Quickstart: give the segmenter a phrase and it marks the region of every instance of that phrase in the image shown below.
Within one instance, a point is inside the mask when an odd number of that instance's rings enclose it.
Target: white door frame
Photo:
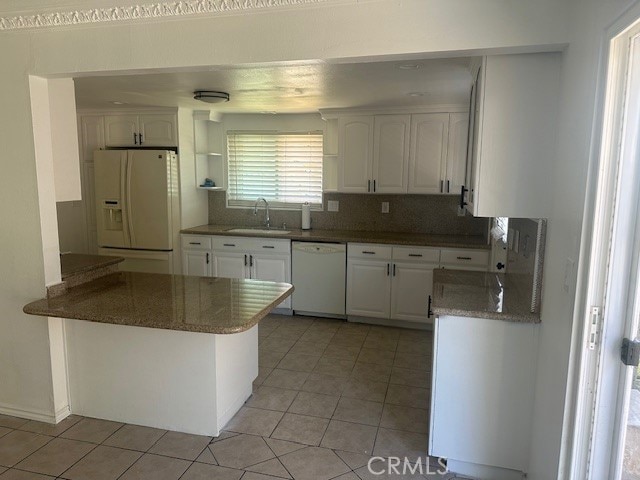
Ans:
[[[640,166],[623,142],[626,132],[621,129],[626,124],[638,129],[638,118],[626,118],[624,107],[627,100],[626,82],[629,53],[628,30],[640,17],[640,3],[636,3],[606,31],[602,45],[596,109],[593,127],[592,143],[582,236],[571,350],[571,359],[565,416],[562,461],[559,478],[584,479],[616,478],[619,458],[610,458],[624,439],[614,433],[621,420],[625,405],[620,409],[618,394],[630,378],[629,369],[623,370],[619,357],[620,337],[629,334],[630,324],[619,319],[626,319],[631,282],[635,275],[634,244],[640,223],[636,221],[637,210],[627,208],[615,210],[617,205],[638,205],[638,188],[628,188],[640,179]],[[595,345],[590,349],[590,341],[595,339]],[[591,326],[595,322],[595,338]],[[624,168],[625,176],[618,175]]]

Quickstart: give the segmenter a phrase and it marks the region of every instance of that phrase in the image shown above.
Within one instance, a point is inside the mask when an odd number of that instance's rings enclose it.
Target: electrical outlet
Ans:
[[[389,202],[382,202],[382,207],[381,212],[384,214],[389,213]]]
[[[327,203],[327,211],[330,212],[338,212],[339,210],[339,201],[335,200],[329,200]]]

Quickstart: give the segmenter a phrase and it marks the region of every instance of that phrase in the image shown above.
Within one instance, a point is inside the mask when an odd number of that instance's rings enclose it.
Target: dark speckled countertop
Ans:
[[[89,272],[96,269],[117,264],[125,260],[121,257],[80,254],[70,253],[60,255],[61,269],[61,274],[63,280],[71,276]]]
[[[335,230],[292,230],[287,234],[275,234],[271,235],[260,232],[245,233],[229,232],[233,229],[244,228],[240,226],[218,225],[204,225],[182,230],[182,234],[220,235],[227,236],[268,237],[289,239],[299,241],[348,243],[346,242],[392,244],[405,245],[443,247],[458,248],[491,249],[483,236],[450,235],[437,235],[414,233],[379,232],[361,231]]]
[[[516,286],[509,274],[442,269],[435,269],[433,280],[433,298],[432,309],[435,316],[457,316],[494,319],[513,322],[534,323],[540,323],[540,314],[531,312],[531,293],[521,292]]]
[[[58,296],[33,302],[24,307],[24,313],[42,316],[84,320],[102,323],[216,334],[231,334],[249,330],[294,291],[291,284],[250,280],[125,272],[116,272],[68,289],[65,293]]]

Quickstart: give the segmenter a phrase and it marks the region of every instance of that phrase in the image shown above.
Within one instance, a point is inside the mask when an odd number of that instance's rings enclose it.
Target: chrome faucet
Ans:
[[[254,205],[254,215],[257,215],[258,211],[258,205],[260,201],[263,201],[265,205],[265,225],[269,230],[270,226],[269,205],[268,201],[265,198],[261,197],[256,200],[256,201]]]

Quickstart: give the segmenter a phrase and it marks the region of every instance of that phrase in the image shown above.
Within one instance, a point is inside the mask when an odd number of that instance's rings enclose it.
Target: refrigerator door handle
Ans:
[[[131,247],[135,247],[135,233],[133,229],[132,215],[131,194],[131,179],[132,165],[133,163],[129,155],[126,162],[126,178],[125,182],[126,188],[126,200],[127,220],[129,235],[129,241]]]

